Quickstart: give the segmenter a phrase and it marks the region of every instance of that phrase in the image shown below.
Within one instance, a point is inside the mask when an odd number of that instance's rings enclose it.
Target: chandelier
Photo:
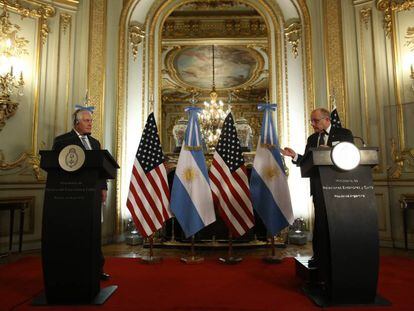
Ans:
[[[17,112],[18,103],[11,100],[11,96],[15,94],[19,96],[23,95],[24,80],[22,71],[16,75],[13,69],[13,65],[16,65],[24,54],[29,54],[26,48],[29,41],[23,37],[17,36],[20,29],[19,25],[11,23],[7,9],[7,1],[3,1],[3,12],[0,16],[0,132],[5,125],[6,120],[13,116]]]
[[[204,101],[204,108],[201,113],[200,118],[201,131],[209,151],[213,153],[221,133],[221,128],[223,123],[226,116],[230,111],[230,108],[224,111],[224,104],[220,99],[218,102],[218,94],[215,88],[215,53],[214,45],[212,45],[212,89],[210,93],[210,101]]]

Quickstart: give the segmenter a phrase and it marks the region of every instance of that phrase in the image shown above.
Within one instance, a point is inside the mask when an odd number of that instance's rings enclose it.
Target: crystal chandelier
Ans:
[[[202,133],[209,151],[213,152],[220,136],[221,132],[221,128],[223,123],[226,116],[231,110],[224,111],[224,105],[221,100],[217,101],[218,95],[215,88],[215,54],[214,45],[212,45],[212,89],[210,93],[210,101],[204,101],[204,108],[200,116],[201,131]]]

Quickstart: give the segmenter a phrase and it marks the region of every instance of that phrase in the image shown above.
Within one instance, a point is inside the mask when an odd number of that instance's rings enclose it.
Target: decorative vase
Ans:
[[[240,118],[236,120],[235,125],[237,133],[241,146],[243,152],[250,151],[251,151],[252,143],[251,145],[252,139],[252,130],[246,119],[242,118]]]
[[[181,117],[174,126],[173,129],[173,135],[175,142],[175,146],[173,152],[175,153],[179,153],[181,149],[185,135],[186,130],[188,121],[182,117]]]

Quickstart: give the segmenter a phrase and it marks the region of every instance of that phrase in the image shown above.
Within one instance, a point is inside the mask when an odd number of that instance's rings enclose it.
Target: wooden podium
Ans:
[[[372,178],[371,168],[378,163],[378,149],[365,147],[360,149],[360,163],[355,169],[348,171],[341,170],[334,165],[331,156],[331,148],[312,148],[305,156],[301,164],[302,177],[309,177],[311,182],[311,191],[315,207],[315,225],[318,232],[315,235],[317,248],[316,253],[318,261],[317,274],[304,289],[306,294],[319,306],[359,304],[384,304],[383,299],[377,296],[377,288],[379,264],[379,245],[376,202]]]
[[[101,258],[100,254],[101,242],[101,197],[102,183],[107,179],[115,179],[118,165],[107,150],[89,150],[85,152],[85,160],[82,167],[76,171],[70,172],[63,170],[59,164],[59,151],[40,151],[41,157],[41,168],[48,172],[44,201],[42,229],[42,261],[45,295],[34,299],[33,304],[102,304],[115,290],[117,286],[100,289]]]

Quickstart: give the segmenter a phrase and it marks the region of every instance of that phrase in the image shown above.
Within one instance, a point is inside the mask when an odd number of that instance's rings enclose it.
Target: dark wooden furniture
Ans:
[[[8,210],[10,214],[9,229],[9,252],[11,252],[13,246],[14,224],[14,218],[16,209],[20,213],[19,232],[19,252],[23,251],[22,250],[23,233],[24,227],[24,223],[25,209],[28,208],[30,200],[22,198],[10,198],[0,200],[0,210]]]
[[[400,200],[399,200],[403,215],[403,220],[404,240],[405,250],[408,250],[408,239],[407,220],[408,212],[409,208],[414,210],[414,194],[402,194]]]

